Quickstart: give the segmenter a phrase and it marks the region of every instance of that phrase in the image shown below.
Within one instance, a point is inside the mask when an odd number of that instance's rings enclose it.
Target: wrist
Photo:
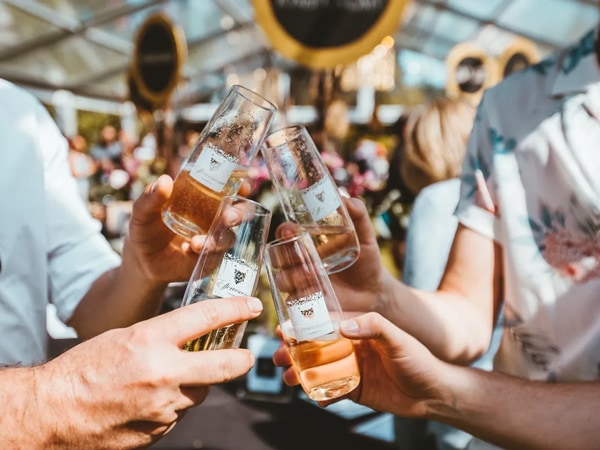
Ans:
[[[426,418],[449,424],[456,424],[461,423],[461,418],[466,413],[465,409],[466,396],[473,390],[476,383],[477,369],[459,366],[441,361],[438,361],[440,368],[434,372],[441,375],[437,378],[438,382],[433,390],[431,390],[432,397],[427,401]]]
[[[144,264],[143,257],[140,257],[134,250],[129,235],[125,235],[122,253],[122,264],[118,269],[121,277],[129,282],[138,280],[140,285],[144,287],[148,292],[164,290],[169,284],[156,276],[156,272],[150,267]]]
[[[393,308],[394,309],[397,301],[396,296],[398,293],[398,287],[401,283],[391,274],[387,270],[382,271],[381,279],[379,284],[380,288],[376,290],[377,293],[375,303],[373,310],[381,314],[387,318]]]
[[[88,422],[81,405],[85,403],[85,397],[80,388],[80,373],[69,357],[65,359],[62,355],[55,359],[32,369],[34,401],[31,401],[30,416],[35,416],[37,420],[31,422],[31,433],[38,433],[35,442],[42,444],[38,447],[44,450],[70,448],[88,448],[84,442],[86,435],[85,426]]]
[[[54,421],[59,413],[56,409],[54,403],[56,392],[52,385],[53,378],[47,374],[45,365],[30,368],[29,373],[32,397],[32,401],[27,403],[31,405],[25,421],[29,423],[33,429],[28,430],[29,435],[33,438],[34,442],[38,444],[40,448],[52,448],[53,435],[59,432],[59,424]],[[32,448],[39,448],[33,445]]]
[[[46,402],[47,390],[42,388],[43,383],[40,382],[38,367],[26,367],[22,368],[7,368],[0,371],[0,399],[6,411],[0,429],[0,442],[3,448],[12,448],[45,449],[49,448],[50,434],[55,425],[52,421],[53,414],[48,412]]]

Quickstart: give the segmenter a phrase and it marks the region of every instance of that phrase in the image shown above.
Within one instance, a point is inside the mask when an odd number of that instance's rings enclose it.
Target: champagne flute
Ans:
[[[289,126],[272,133],[267,137],[261,151],[284,214],[287,220],[309,232],[313,239],[327,271],[330,274],[342,271],[354,263],[359,257],[360,247],[354,226],[335,183],[308,131],[302,126]]]
[[[268,243],[266,248],[265,265],[282,334],[300,378],[300,384],[310,399],[317,401],[328,400],[342,396],[353,390],[360,383],[360,373],[352,341],[339,334],[339,322],[344,319],[342,310],[310,234],[304,231],[290,238],[279,239]]]
[[[222,199],[218,211],[206,237],[205,243],[188,284],[181,303],[181,307],[210,298],[219,298],[243,295],[248,296],[254,295],[257,287],[262,266],[265,246],[267,241],[272,214],[264,205],[240,196],[227,196]],[[188,351],[211,350],[229,348],[239,348],[248,322],[244,322],[217,329],[184,344],[183,349]]]
[[[172,195],[162,208],[162,217],[165,224],[174,232],[188,239],[197,234],[206,234],[224,196],[236,194],[247,176],[248,168],[261,145],[277,111],[276,106],[258,94],[240,85],[234,85],[228,92],[203,130],[175,178]]]

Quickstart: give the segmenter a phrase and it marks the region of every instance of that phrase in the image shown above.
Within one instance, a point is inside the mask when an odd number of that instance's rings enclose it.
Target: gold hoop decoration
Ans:
[[[473,42],[464,42],[458,44],[451,49],[446,59],[447,74],[446,87],[446,94],[450,97],[461,97],[473,103],[477,104],[485,90],[498,82],[497,73],[497,67],[495,59],[489,56],[482,47]]]
[[[503,79],[511,74],[540,61],[541,55],[537,46],[533,41],[520,37],[516,37],[502,52],[498,58],[499,79]]]
[[[148,17],[137,32],[134,49],[132,65],[132,76],[140,96],[156,108],[164,106],[180,80],[181,71],[187,57],[187,48],[185,38],[182,29],[171,22],[169,18],[163,13],[157,13]]]
[[[324,69],[351,63],[361,56],[369,53],[386,36],[394,33],[410,0],[379,0],[374,2],[336,1],[308,1],[300,2],[296,0],[253,0],[256,19],[274,48],[287,57],[305,66],[316,69]]]

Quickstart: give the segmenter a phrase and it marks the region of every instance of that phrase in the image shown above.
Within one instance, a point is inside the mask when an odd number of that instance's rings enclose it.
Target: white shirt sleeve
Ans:
[[[48,285],[50,301],[55,305],[60,319],[66,322],[70,317],[84,295],[96,279],[106,271],[120,264],[120,258],[101,233],[101,224],[91,216],[87,206],[78,193],[76,182],[70,171],[68,163],[68,148],[66,140],[45,109],[40,105],[37,115],[38,119],[37,144],[44,158],[45,207],[48,265]]]

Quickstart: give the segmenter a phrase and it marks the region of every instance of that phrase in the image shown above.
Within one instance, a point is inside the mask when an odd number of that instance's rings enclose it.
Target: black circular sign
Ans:
[[[502,52],[498,57],[498,65],[499,77],[502,79],[531,65],[537,63],[540,59],[540,54],[537,45],[532,41],[528,39],[520,37],[516,37]]]
[[[485,64],[482,58],[476,57],[466,57],[460,61],[456,68],[455,78],[460,90],[466,93],[476,93],[483,87],[487,79],[487,74]]]
[[[317,48],[339,47],[356,41],[375,25],[388,4],[388,0],[375,2],[373,8],[362,8],[351,4],[359,2],[313,2],[313,6],[308,2],[286,2],[270,1],[276,19],[292,38],[308,47]]]
[[[503,77],[506,77],[511,74],[521,70],[529,66],[530,64],[529,58],[523,53],[516,53],[509,57],[503,70]]]
[[[150,102],[159,105],[165,103],[178,83],[181,69],[186,52],[185,47],[185,42],[182,31],[177,27],[163,14],[155,14],[147,19],[141,27],[136,37],[132,73],[140,95]]]
[[[286,56],[304,65],[315,68],[327,68],[350,63],[373,50],[385,36],[392,34],[396,31],[406,6],[410,0],[254,0],[254,7],[256,11],[256,19],[274,47]]]

